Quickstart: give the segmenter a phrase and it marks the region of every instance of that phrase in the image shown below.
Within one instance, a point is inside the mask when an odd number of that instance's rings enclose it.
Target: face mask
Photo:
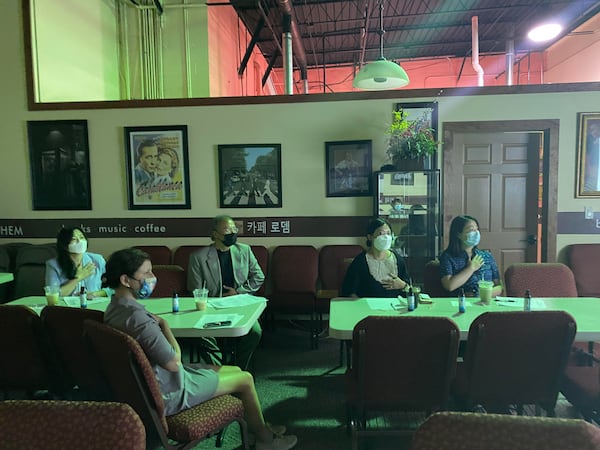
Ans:
[[[381,235],[376,237],[373,243],[374,247],[379,251],[382,251],[389,250],[391,246],[392,240],[392,236],[390,235]]]
[[[394,205],[394,210],[399,211],[403,210],[402,209],[402,205],[401,204],[398,204]]]
[[[225,246],[229,247],[233,245],[237,242],[237,233],[231,233],[223,235],[224,237],[222,241]]]
[[[85,253],[87,249],[87,241],[85,240],[81,240],[77,242],[69,243],[68,248],[69,253],[80,254]]]
[[[147,278],[142,281],[135,279],[142,284],[140,288],[136,293],[137,299],[145,299],[149,297],[154,290],[157,283],[157,278]]]
[[[464,242],[467,246],[472,247],[478,245],[480,241],[480,232],[478,231],[472,231],[468,232],[464,241]]]

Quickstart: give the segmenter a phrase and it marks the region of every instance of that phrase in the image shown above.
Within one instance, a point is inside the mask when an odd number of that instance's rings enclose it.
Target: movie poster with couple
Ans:
[[[129,204],[129,209],[187,209],[191,208],[189,188],[189,176],[187,138],[187,125],[175,126],[125,127],[125,136],[127,149]]]

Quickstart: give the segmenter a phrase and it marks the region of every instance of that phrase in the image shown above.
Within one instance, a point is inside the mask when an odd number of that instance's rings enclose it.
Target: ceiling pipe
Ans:
[[[291,16],[285,14],[283,17],[282,30],[283,28],[282,37],[282,47],[283,51],[282,55],[283,59],[284,79],[284,94],[289,95],[293,95],[293,62],[292,39],[290,28],[291,20]]]
[[[291,36],[294,48],[294,55],[300,71],[301,79],[303,81],[307,80],[307,58],[303,43],[293,12],[292,0],[277,0],[277,2],[283,15],[290,17],[290,28]],[[307,82],[303,84],[307,87]],[[308,93],[307,91],[303,93]]]
[[[484,71],[479,62],[479,51],[478,28],[478,16],[473,16],[472,19],[472,66],[478,77],[478,86],[484,86]]]
[[[507,42],[506,51],[506,82],[507,86],[513,86],[513,77],[514,55],[514,40],[510,38]]]

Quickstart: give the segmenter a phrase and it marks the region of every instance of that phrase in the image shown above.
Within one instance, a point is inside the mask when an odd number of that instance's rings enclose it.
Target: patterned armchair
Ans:
[[[552,418],[452,412],[441,412],[431,416],[417,430],[413,439],[411,450],[507,450],[600,450],[600,429],[582,420],[576,419],[562,419]]]
[[[2,448],[8,450],[39,449],[50,450],[79,449],[94,450],[144,450],[146,446],[146,433],[141,419],[129,405],[123,403],[105,402],[90,402],[43,400],[7,400],[0,403],[0,436],[2,436]]]

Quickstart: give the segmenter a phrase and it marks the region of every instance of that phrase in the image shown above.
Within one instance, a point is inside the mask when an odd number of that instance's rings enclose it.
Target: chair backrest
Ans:
[[[335,290],[340,291],[348,265],[347,260],[352,259],[362,252],[363,248],[359,245],[350,245],[324,245],[319,251],[319,261],[318,265],[319,277],[322,289],[327,290]]]
[[[88,397],[96,399],[100,396],[102,387],[98,366],[83,338],[83,322],[88,319],[102,323],[103,319],[103,312],[95,310],[57,306],[45,306],[40,314],[45,333],[49,340],[49,344],[52,348],[57,360],[61,374],[62,388],[67,390],[76,385],[83,389]]]
[[[134,246],[134,248],[141,250],[145,252],[149,255],[153,265],[167,265],[171,264],[172,255],[169,247],[165,245],[141,245],[137,246]]]
[[[256,294],[258,296],[265,297],[266,289],[269,265],[269,254],[268,250],[265,246],[259,245],[251,245],[252,252],[255,256],[262,271],[265,276],[265,281]]]
[[[0,434],[2,438],[2,447],[10,449],[32,449],[61,450],[78,448],[96,450],[144,450],[146,446],[146,434],[144,426],[139,417],[129,405],[123,403],[109,402],[62,401],[52,400],[7,400],[0,403]]]
[[[509,266],[505,272],[506,294],[509,296],[522,297],[527,289],[529,289],[533,297],[577,297],[578,295],[574,277],[572,271],[565,265],[561,263],[517,263]]]
[[[600,277],[598,274],[596,263],[600,258],[600,244],[573,244],[568,246],[567,252],[568,264],[572,271],[575,279],[578,295],[581,296],[600,297]]]
[[[184,245],[179,247],[174,251],[173,256],[173,264],[181,266],[187,273],[189,264],[190,255],[195,252],[207,246],[205,245]]]
[[[423,282],[423,292],[429,294],[432,298],[447,297],[451,294],[442,286],[439,265],[439,260],[432,260],[426,263],[424,267]]]
[[[595,426],[580,419],[562,419],[545,417],[517,416],[494,414],[482,414],[455,412],[439,412],[429,417],[417,430],[413,437],[411,450],[437,450],[441,449],[454,450],[504,450],[508,449],[519,450],[600,450],[600,429]]]
[[[275,311],[294,314],[300,314],[313,313],[315,305],[317,280],[318,276],[318,252],[313,246],[303,245],[284,245],[275,248],[272,255],[270,272],[271,276],[272,290],[268,307],[270,311]]]
[[[2,244],[1,247],[8,253],[9,257],[9,262],[8,271],[14,273],[16,266],[16,257],[20,248],[32,245],[31,243],[23,242],[12,242],[10,243]]]
[[[25,306],[13,305],[0,305],[0,359],[2,363],[0,367],[0,389],[6,389],[11,388],[28,390],[47,389],[51,378],[51,374],[45,358],[46,350],[42,336],[41,319],[33,310]]]
[[[127,334],[108,325],[94,321],[86,320],[84,324],[84,332],[87,337],[98,360],[101,370],[105,377],[116,400],[130,404],[148,428],[152,425],[158,433],[168,433],[168,427],[165,415],[165,409],[159,386],[152,368],[143,350],[136,340]]]
[[[156,287],[151,296],[152,298],[171,297],[175,291],[181,296],[187,296],[186,273],[183,268],[177,265],[153,265],[153,272],[157,278],[158,281]]]
[[[47,260],[56,257],[56,253],[55,244],[41,244],[37,245],[20,246],[17,252],[15,262],[13,298],[19,298],[34,295],[43,295],[43,288],[45,284],[45,264]]]
[[[458,326],[451,319],[440,317],[399,317],[369,316],[358,323],[353,330],[353,365],[352,372],[356,381],[356,403],[359,408],[394,408],[419,411],[441,409],[445,409],[447,403],[451,381],[455,372],[459,338]]]
[[[561,380],[576,331],[576,323],[571,315],[563,311],[513,311],[511,312],[486,312],[477,317],[471,324],[464,358],[467,386],[467,406],[478,404],[506,405],[511,404],[538,404],[547,410],[553,410],[556,402]]]

